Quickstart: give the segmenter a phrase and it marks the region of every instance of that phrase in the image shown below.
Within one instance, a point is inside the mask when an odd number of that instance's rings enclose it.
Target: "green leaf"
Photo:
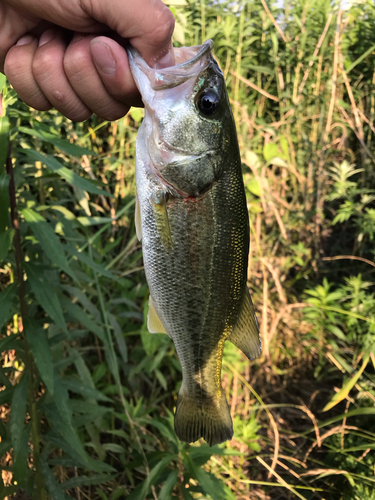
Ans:
[[[268,161],[272,160],[274,157],[279,156],[279,153],[277,144],[272,143],[268,143],[264,146],[263,151],[263,155],[265,160]]]
[[[24,429],[24,424],[27,405],[27,401],[29,377],[28,373],[24,373],[15,388],[11,404],[10,429],[12,444],[15,456],[17,456],[22,445],[22,440]]]
[[[119,487],[114,490],[110,498],[110,500],[118,500],[122,498],[126,498],[126,495],[127,491],[125,487]]]
[[[91,217],[87,216],[80,216],[82,217],[77,217],[77,221],[83,225],[83,226],[88,227],[95,225],[99,225],[113,222],[115,220],[114,218],[106,217],[95,216]]]
[[[49,431],[44,437],[47,443],[59,448],[67,453],[71,457],[79,464],[83,467],[98,473],[105,472],[116,472],[116,470],[111,466],[99,460],[92,459],[91,457],[88,457],[88,460],[83,460],[81,456],[77,452],[76,448],[67,443],[65,439]]]
[[[163,486],[160,491],[158,498],[160,500],[170,500],[172,492],[174,487],[177,483],[178,475],[178,470],[173,470],[169,475]]]
[[[2,91],[6,84],[6,76],[4,74],[0,73],[0,92]]]
[[[61,418],[67,425],[71,426],[72,415],[72,411],[70,405],[69,394],[67,388],[64,383],[56,369],[54,375],[54,392],[53,399],[57,409]]]
[[[373,45],[369,48],[357,59],[348,67],[346,69],[346,74],[347,74],[358,64],[375,50],[375,45]]]
[[[26,208],[22,210],[22,214],[27,222],[28,222],[33,233],[40,244],[46,255],[51,261],[54,264],[71,276],[76,281],[78,281],[69,264],[64,252],[64,246],[63,246],[51,225],[39,214],[30,208]]]
[[[265,66],[259,66],[251,64],[247,64],[246,67],[246,69],[250,69],[257,73],[264,73],[266,74],[273,75],[275,74],[275,70],[271,68],[269,68]],[[251,37],[256,39],[259,37]]]
[[[2,172],[5,165],[8,152],[9,129],[9,121],[7,117],[5,116],[0,116],[0,172]]]
[[[27,156],[36,161],[40,161],[44,164],[51,170],[56,173],[67,182],[73,186],[88,192],[99,195],[107,196],[111,197],[111,194],[99,188],[92,182],[86,179],[81,177],[72,170],[65,167],[58,161],[51,156],[46,156],[32,149],[24,150],[23,151]]]
[[[77,250],[72,244],[68,244],[66,247],[67,252],[76,257],[80,261],[89,267],[97,272],[97,273],[115,281],[118,281],[117,277],[110,271],[106,270],[104,267],[97,263],[88,255],[82,251]]]
[[[134,108],[132,107],[129,114],[134,121],[139,122],[141,121],[144,115],[144,110],[141,108]]]
[[[28,280],[36,299],[50,317],[64,332],[68,333],[68,331],[63,313],[58,296],[50,284],[42,269],[38,269],[37,266],[25,263],[24,268],[27,274]]]
[[[250,180],[251,181],[246,183],[246,187],[250,192],[256,196],[260,197],[261,193],[261,189],[258,181],[254,178],[253,178]]]
[[[83,447],[80,439],[72,425],[67,423],[62,417],[60,413],[57,409],[55,405],[47,404],[42,406],[52,428],[61,435],[61,436],[79,455],[85,464],[88,465],[88,457]],[[57,397],[56,392],[55,395],[55,402]]]
[[[99,401],[108,402],[112,403],[112,400],[96,389],[84,384],[78,380],[70,379],[64,379],[63,384],[68,390],[73,392],[79,394],[85,398],[90,399],[94,399]]]
[[[323,412],[329,410],[346,398],[351,390],[357,382],[365,369],[369,361],[369,356],[366,356],[363,361],[363,363],[361,367],[355,375],[343,386],[341,390],[334,395],[329,403],[324,407]]]
[[[6,350],[14,349],[18,347],[20,340],[17,334],[13,334],[8,336],[7,336],[0,340],[0,353]]]
[[[17,292],[17,285],[14,283],[7,286],[0,294],[0,330],[4,324],[8,321],[11,312],[12,304]]]
[[[141,491],[139,498],[145,498],[152,485],[155,483],[160,475],[164,470],[167,464],[177,457],[174,455],[169,454],[161,460],[151,469],[149,474],[143,483]]]
[[[88,476],[82,475],[77,477],[73,477],[60,485],[64,489],[70,489],[85,486],[95,485],[105,483],[110,481],[114,479],[118,474],[101,474],[93,476]]]
[[[46,462],[41,460],[40,463],[41,470],[45,481],[45,483],[51,498],[54,500],[65,500],[65,495],[59,484],[58,484],[52,471]]]
[[[125,364],[128,362],[128,351],[124,336],[122,330],[115,317],[115,316],[110,313],[108,313],[108,317],[110,324],[112,327],[114,332],[114,336],[119,350],[122,358]]]
[[[18,454],[14,453],[13,462],[13,470],[14,478],[17,482],[19,487],[25,487],[28,478],[29,468],[28,462],[29,448],[29,439],[31,428],[31,424],[27,424],[24,428],[21,435],[19,447],[17,453]]]
[[[71,156],[80,157],[84,155],[92,155],[95,153],[88,149],[73,144],[66,140],[62,139],[55,135],[47,132],[43,130],[35,124],[34,129],[23,127],[19,127],[18,131],[52,144],[59,149],[64,152]]]
[[[103,329],[80,307],[76,304],[71,303],[66,297],[61,297],[61,303],[62,307],[66,310],[69,315],[87,328],[90,332],[94,333],[101,339],[104,344],[107,344],[107,338]]]
[[[83,306],[95,319],[99,320],[101,316],[98,308],[94,305],[83,291],[77,288],[70,285],[62,285],[61,288],[79,301]]]
[[[14,235],[14,231],[13,229],[9,229],[4,232],[0,234],[0,262],[1,262],[5,260],[12,245],[12,243]]]
[[[188,464],[188,469],[190,470],[192,478],[197,480],[198,484],[202,487],[206,494],[215,500],[221,498],[226,498],[224,488],[222,483],[211,474],[207,472],[202,468],[197,466],[188,454],[186,457]]]
[[[9,216],[9,208],[10,204],[9,191],[9,186],[10,178],[8,174],[4,173],[0,175],[0,234],[4,233],[5,230],[8,224]]]
[[[50,394],[53,395],[54,391],[54,367],[51,353],[46,335],[46,331],[42,328],[36,326],[33,321],[25,319],[25,329],[28,342],[40,375]]]
[[[127,449],[122,446],[115,443],[104,443],[103,446],[104,450],[109,451],[113,453],[119,453],[117,454],[126,453]]]

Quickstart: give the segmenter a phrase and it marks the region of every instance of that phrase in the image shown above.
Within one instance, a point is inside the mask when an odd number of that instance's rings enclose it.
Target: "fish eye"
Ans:
[[[216,112],[219,107],[220,99],[218,95],[214,90],[209,88],[205,90],[200,94],[198,98],[197,103],[199,110],[203,115],[207,116],[211,116]]]

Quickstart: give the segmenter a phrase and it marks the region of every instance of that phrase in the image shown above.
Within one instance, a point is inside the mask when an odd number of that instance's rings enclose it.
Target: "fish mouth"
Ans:
[[[158,156],[170,160],[166,162],[163,160],[163,164],[172,163],[176,163],[182,161],[192,161],[196,159],[200,159],[206,156],[211,155],[219,150],[221,148],[215,148],[198,152],[192,153],[191,152],[179,147],[173,146],[159,136],[156,140],[155,136],[151,138],[152,146],[148,148],[152,156]]]
[[[213,44],[212,40],[208,40],[199,46],[174,48],[174,52],[175,58],[178,64],[164,68],[151,68],[144,60],[136,49],[129,45],[127,49],[130,65],[135,66],[145,74],[149,81],[151,88],[156,91],[173,88],[183,83],[206,69],[213,60],[212,55],[212,50]]]
[[[196,161],[202,160],[207,157],[211,157],[218,152],[220,148],[214,148],[202,151],[195,152],[193,153],[184,149],[173,146],[159,136],[156,140],[155,136],[150,138],[150,142],[148,146],[149,155],[153,166],[156,170],[165,168],[171,165],[180,165]]]

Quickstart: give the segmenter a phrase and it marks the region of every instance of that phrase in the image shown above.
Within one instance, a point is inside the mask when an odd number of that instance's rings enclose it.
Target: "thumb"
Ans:
[[[172,44],[172,37],[175,21],[172,13],[161,0],[108,0],[104,2],[101,0],[81,0],[81,7],[91,16],[100,22],[105,24],[115,31],[123,38],[128,39],[133,46],[137,49],[148,64],[152,67],[165,67],[174,65],[174,60]]]

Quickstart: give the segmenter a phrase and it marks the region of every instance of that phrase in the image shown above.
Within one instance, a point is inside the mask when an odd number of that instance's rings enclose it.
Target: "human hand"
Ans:
[[[174,64],[171,38],[174,27],[174,19],[170,10],[159,0],[0,0],[0,71],[4,72],[21,99],[27,104],[38,110],[47,110],[54,107],[67,117],[75,121],[84,121],[93,113],[107,120],[114,120],[124,116],[132,105],[141,105],[141,100],[130,71],[127,55],[122,45],[128,41],[138,50],[150,66],[165,67]]]

